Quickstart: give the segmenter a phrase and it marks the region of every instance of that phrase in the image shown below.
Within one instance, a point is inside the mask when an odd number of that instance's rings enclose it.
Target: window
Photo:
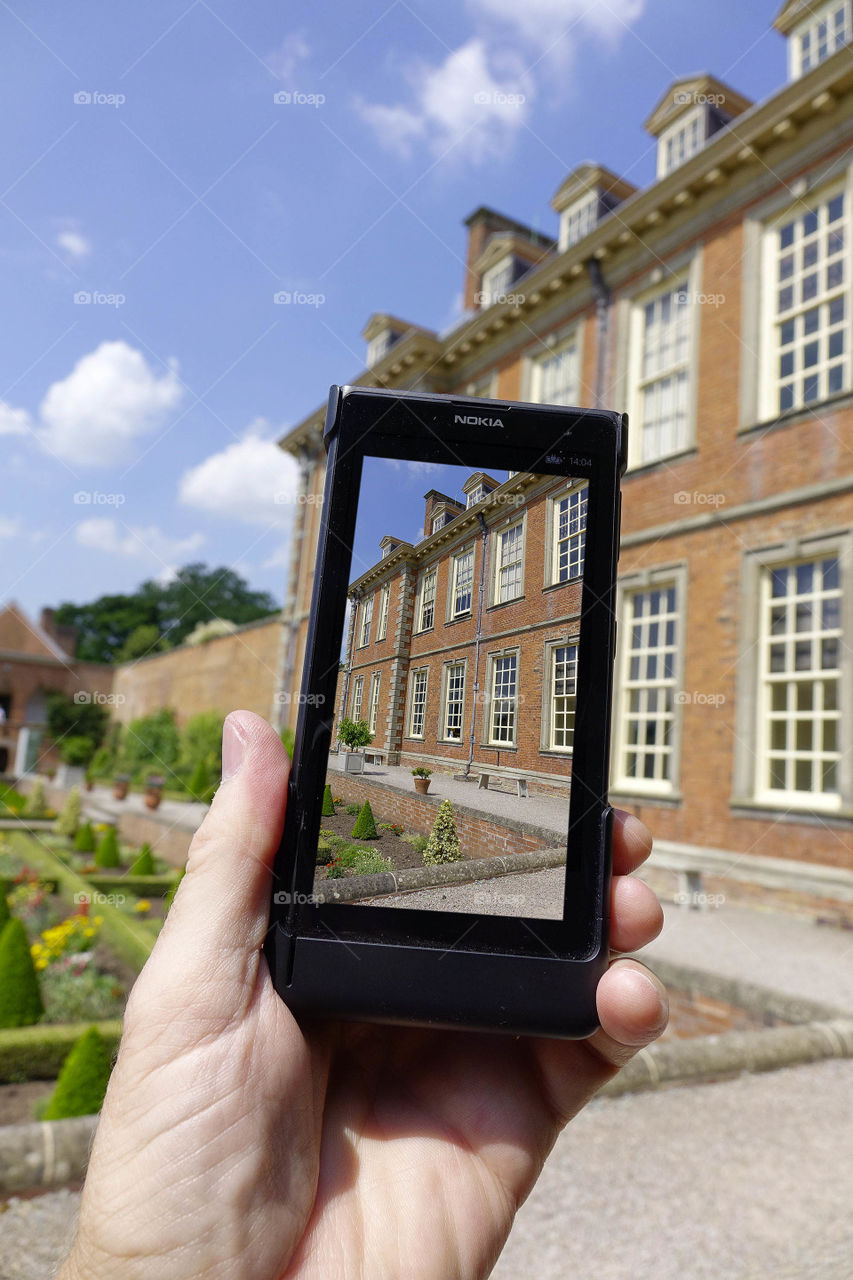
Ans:
[[[594,191],[581,200],[565,209],[561,215],[559,247],[562,251],[577,243],[593,230],[598,221],[599,193]]]
[[[390,584],[386,584],[381,588],[380,601],[380,606],[377,633],[377,640],[382,640],[386,638],[390,599]]]
[[[409,736],[423,738],[424,734],[425,716],[428,676],[428,668],[423,668],[412,672],[410,709],[409,716]]]
[[[832,808],[840,806],[841,660],[842,639],[840,562],[837,554],[764,569],[761,588],[759,736],[757,797],[804,803],[812,807]]]
[[[523,593],[523,523],[520,521],[496,534],[496,558],[495,603],[500,603],[517,598]]]
[[[625,600],[625,661],[622,685],[621,741],[618,764],[619,782],[628,790],[665,794],[674,787],[674,765],[675,693],[678,633],[677,588],[673,583],[627,593]]]
[[[637,423],[635,461],[639,466],[681,452],[689,442],[689,369],[692,311],[685,281],[663,291],[635,307],[633,333],[637,353],[634,360],[636,392],[634,419]]]
[[[361,621],[359,647],[363,647],[369,644],[373,610],[373,595],[372,595],[361,603]]]
[[[658,146],[658,177],[660,178],[673,171],[698,152],[704,144],[706,138],[707,112],[705,105],[698,105],[692,112],[681,118],[679,122],[661,134]]]
[[[351,712],[351,718],[355,721],[361,720],[363,697],[364,675],[360,675],[354,679]]]
[[[515,260],[511,255],[500,261],[482,275],[480,300],[481,306],[488,306],[494,303],[504,301],[513,281],[515,274]]]
[[[569,581],[583,576],[588,497],[588,486],[586,485],[553,499],[553,530],[554,542],[552,566],[552,581],[556,583]]]
[[[482,500],[486,495],[486,488],[481,484],[468,493],[466,506],[469,508],[475,505]]]
[[[551,749],[572,751],[573,743],[576,697],[577,669],[577,644],[554,646],[551,650],[551,695],[550,738],[549,745]]]
[[[424,571],[421,577],[419,595],[418,620],[417,630],[422,631],[432,628],[434,624],[436,585],[436,569],[432,568]]]
[[[453,663],[445,666],[445,678],[443,729],[443,737],[448,740],[460,741],[462,737],[465,683],[465,663]]]
[[[576,336],[572,335],[546,354],[539,356],[533,361],[531,385],[531,399],[537,403],[560,405],[576,405],[579,397],[579,354]]]
[[[368,343],[366,361],[367,367],[371,367],[378,363],[387,353],[395,339],[390,330],[385,329]]]
[[[368,722],[371,732],[375,734],[377,729],[381,676],[378,671],[372,674],[369,703]]]
[[[764,412],[768,416],[806,407],[850,387],[849,239],[850,223],[847,194],[839,191],[820,198],[805,209],[802,204],[767,230],[765,264],[765,299],[768,318],[769,349],[765,367]]]
[[[834,3],[807,7],[808,18],[793,29],[790,39],[789,69],[792,80],[806,74],[850,41],[851,35],[851,20],[849,0],[840,3],[836,0]]]
[[[431,532],[434,533],[440,530],[447,520],[444,513],[433,518]]]
[[[514,745],[516,728],[517,688],[517,654],[494,656],[491,661],[491,678],[489,720],[489,741],[494,744]]]
[[[470,611],[472,607],[472,594],[474,555],[473,548],[469,548],[456,555],[453,560],[452,583],[451,617],[457,617]]]

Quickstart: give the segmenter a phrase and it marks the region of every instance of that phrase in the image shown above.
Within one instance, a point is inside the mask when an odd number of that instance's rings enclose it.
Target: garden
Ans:
[[[37,784],[23,803],[6,787],[0,799],[7,812],[22,817],[19,827],[0,833],[0,1124],[87,1114],[99,1109],[118,1039],[127,994],[152,947],[170,905],[181,874],[155,856],[147,845],[134,849],[121,842],[114,827],[84,820],[79,789],[70,790],[58,818],[44,830],[27,828]]]
[[[328,783],[324,790],[321,827],[317,850],[318,880],[367,875],[459,861],[466,856],[461,849],[451,803],[445,800],[439,808],[431,836],[409,833],[399,823],[376,822],[369,801],[362,804],[347,804],[334,796]]]

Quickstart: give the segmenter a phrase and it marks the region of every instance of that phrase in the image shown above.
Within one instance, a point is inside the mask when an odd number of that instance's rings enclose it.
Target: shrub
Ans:
[[[352,865],[354,871],[358,874],[376,874],[392,870],[390,860],[374,850],[367,850],[361,852]]]
[[[345,869],[338,856],[337,854],[328,864],[326,868],[326,878],[342,878],[345,874]]]
[[[115,828],[109,827],[98,845],[95,855],[95,864],[99,869],[120,867],[120,861],[118,843]]]
[[[45,1121],[94,1114],[100,1111],[108,1083],[112,1065],[109,1050],[97,1030],[93,1027],[82,1035],[72,1049],[62,1068],[53,1094],[43,1114]]]
[[[12,813],[17,813],[23,810],[26,804],[26,797],[11,786],[4,784],[0,784],[0,808],[5,807],[9,809]]]
[[[81,800],[79,787],[74,786],[70,789],[54,827],[56,833],[70,840],[74,839],[80,824],[81,812]]]
[[[32,1025],[42,1017],[44,1010],[38,981],[24,927],[20,920],[12,918],[5,925],[0,936],[0,1027],[6,1028]]]
[[[186,873],[186,866],[184,866],[177,875],[172,886],[166,895],[165,899],[164,914],[167,914],[173,903],[177,891],[181,881]]]
[[[69,957],[47,967],[40,976],[42,996],[46,1012],[43,1025],[105,1020],[122,1014],[126,997],[125,989],[115,976],[101,973],[91,964],[82,967]]]
[[[403,836],[405,828],[402,825],[394,823],[385,823],[381,822],[376,824],[379,831],[389,831],[398,836]]]
[[[48,811],[44,785],[41,779],[36,779],[26,801],[23,812],[28,817],[36,819],[44,818]]]
[[[324,788],[321,813],[321,816],[335,816],[336,812],[332,795],[331,788],[327,783]]]
[[[419,834],[407,833],[400,838],[405,842],[410,844],[418,853],[422,854],[426,848],[428,843],[428,837]]]
[[[80,734],[72,734],[62,740],[58,748],[60,757],[68,766],[86,767],[90,762],[96,750],[96,743],[91,737]]]
[[[355,803],[346,804],[344,812],[348,815],[353,816],[357,816],[361,810],[361,806]]]
[[[158,768],[170,775],[179,757],[180,740],[173,709],[163,708],[148,715],[132,720],[122,734],[119,765],[137,779]]]
[[[411,771],[413,777],[427,778],[431,777],[432,773],[430,769],[420,766]]]
[[[129,874],[142,876],[155,875],[156,872],[150,844],[146,842],[142,845],[136,858],[131,865],[129,869]]]
[[[7,897],[4,884],[0,880],[0,935],[3,930],[10,918],[10,914]]]
[[[94,832],[90,821],[85,821],[78,829],[74,841],[73,847],[76,852],[83,853],[94,853],[96,846]]]
[[[218,779],[221,773],[221,745],[224,716],[220,711],[211,710],[198,713],[189,719],[180,734],[180,751],[178,771],[181,775],[189,778],[188,789],[200,799],[214,779]]]
[[[361,719],[356,721],[346,717],[341,719],[338,728],[338,738],[351,750],[357,750],[372,743],[373,735],[366,720]]]
[[[327,840],[320,838],[318,842],[315,862],[317,866],[327,865],[331,861],[333,854],[332,846]]]
[[[209,771],[204,759],[199,759],[194,767],[193,771],[187,784],[187,790],[196,800],[201,801],[204,795],[208,790],[210,783]]]
[[[451,801],[446,800],[440,805],[432,833],[423,852],[423,862],[428,865],[436,865],[454,862],[462,858]]]
[[[295,748],[295,731],[287,726],[280,730],[280,736],[289,758],[292,762]]]
[[[115,754],[108,746],[102,746],[95,752],[87,769],[87,776],[93,779],[103,779],[112,777],[115,770]]]
[[[379,834],[377,830],[369,801],[366,800],[359,814],[351,833],[353,839],[379,839]]]

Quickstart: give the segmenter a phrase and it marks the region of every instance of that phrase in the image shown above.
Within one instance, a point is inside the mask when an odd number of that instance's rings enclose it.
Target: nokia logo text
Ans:
[[[464,415],[456,414],[454,417],[454,424],[504,428],[504,423],[499,418],[482,417],[474,415]]]

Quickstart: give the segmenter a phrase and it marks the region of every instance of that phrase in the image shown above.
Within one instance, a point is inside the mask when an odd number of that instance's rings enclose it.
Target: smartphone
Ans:
[[[607,799],[621,478],[627,458],[627,417],[611,411],[334,385],[330,393],[324,434],[328,466],[283,838],[276,859],[266,953],[277,992],[297,1015],[571,1038],[590,1036],[597,1027],[595,988],[607,965],[612,812]],[[430,775],[425,796],[415,791],[412,769]],[[341,734],[353,745],[351,725],[361,725],[361,750],[346,749]]]

